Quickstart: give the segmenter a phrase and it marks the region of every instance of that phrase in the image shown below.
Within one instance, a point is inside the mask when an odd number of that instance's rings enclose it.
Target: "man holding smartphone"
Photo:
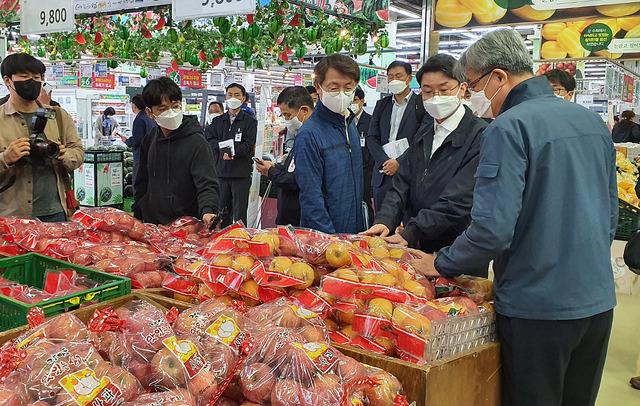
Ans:
[[[295,177],[295,164],[292,153],[289,153],[282,164],[277,164],[255,158],[256,168],[262,175],[267,176],[274,186],[278,187],[278,199],[277,203],[278,213],[276,220],[276,225],[286,225],[299,226],[300,216],[299,189]],[[313,100],[306,88],[299,86],[285,88],[276,101],[286,122],[288,135],[295,135],[312,113],[314,108]]]

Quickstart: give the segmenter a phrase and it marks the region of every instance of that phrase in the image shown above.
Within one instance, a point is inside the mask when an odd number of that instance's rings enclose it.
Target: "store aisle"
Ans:
[[[640,354],[640,295],[631,296],[621,294],[617,296],[618,304],[614,312],[614,323],[603,377],[596,406],[605,406],[622,405],[629,406],[636,405],[640,406],[640,390],[633,389],[629,384],[629,379],[633,376],[640,375],[640,365],[637,365]]]

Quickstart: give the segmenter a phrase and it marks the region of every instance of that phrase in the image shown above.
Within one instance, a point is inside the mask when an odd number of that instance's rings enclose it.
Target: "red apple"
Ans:
[[[352,358],[342,355],[340,355],[338,363],[338,371],[341,378],[346,383],[362,378],[366,376],[366,371],[363,365],[359,362]]]
[[[20,398],[17,393],[7,388],[0,388],[0,406],[21,406],[22,402]]]
[[[380,370],[371,375],[372,377],[377,379],[380,385],[372,386],[366,386],[364,392],[370,406],[382,406],[393,405],[396,397],[401,391],[402,388],[400,383],[396,377],[385,371]]]
[[[162,389],[171,389],[179,387],[185,384],[187,378],[185,368],[178,358],[167,348],[163,348],[156,353],[151,362],[151,386]]]
[[[203,354],[210,365],[210,370],[214,375],[218,384],[222,383],[231,372],[236,364],[236,355],[233,349],[226,344],[218,343],[212,343],[205,342],[203,346],[204,348]]]
[[[279,373],[282,377],[294,380],[302,384],[305,388],[309,386],[317,369],[312,359],[307,354],[304,348],[301,348],[295,344],[301,344],[299,343],[289,343],[286,354],[277,360]],[[315,343],[307,343],[302,346],[309,346],[312,350]]]
[[[216,406],[238,406],[238,402],[235,401],[227,398],[226,397],[222,397],[213,405]]]
[[[313,391],[320,399],[321,404],[338,406],[340,405],[344,394],[344,390],[342,386],[341,379],[338,375],[332,374],[318,374],[313,381]]]
[[[263,363],[257,363],[244,367],[240,374],[240,386],[244,395],[247,399],[260,404],[268,402],[270,398],[272,389],[275,383],[275,378],[271,368],[267,365]]]
[[[135,376],[123,368],[117,366],[113,366],[108,369],[106,374],[111,380],[122,392],[122,396],[125,401],[129,401],[139,394],[141,388],[139,383]]]
[[[271,406],[297,406],[302,404],[302,391],[303,389],[300,384],[292,380],[286,379],[278,380],[272,391],[270,396]]]
[[[320,342],[329,341],[325,331],[317,326],[307,325],[300,330],[300,333],[304,339],[308,342]]]
[[[216,394],[218,386],[216,382],[216,378],[210,370],[205,368],[200,371],[197,375],[187,382],[190,391],[196,399],[203,400],[206,404]]]

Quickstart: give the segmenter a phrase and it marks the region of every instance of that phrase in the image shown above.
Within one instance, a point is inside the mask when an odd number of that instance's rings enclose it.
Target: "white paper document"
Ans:
[[[234,139],[230,139],[223,141],[219,142],[219,149],[221,150],[225,148],[229,148],[230,150],[229,156],[235,156],[235,146]]]
[[[382,145],[384,151],[390,159],[396,159],[402,155],[409,147],[408,139],[404,138]]]

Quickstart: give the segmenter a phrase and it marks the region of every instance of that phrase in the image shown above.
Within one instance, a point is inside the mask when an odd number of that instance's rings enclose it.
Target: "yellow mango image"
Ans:
[[[484,14],[489,12],[496,6],[497,6],[494,0],[460,0],[460,3],[474,14]]]
[[[559,59],[566,58],[567,54],[567,51],[560,47],[556,41],[547,41],[542,44],[541,51],[541,57],[544,59]]]
[[[542,11],[535,10],[529,5],[527,5],[517,9],[511,10],[512,13],[521,18],[526,20],[533,21],[541,21],[549,19],[555,12],[555,10],[540,10]]]
[[[548,23],[543,26],[541,33],[544,39],[548,41],[556,41],[559,33],[568,26],[564,23]]]
[[[640,17],[625,17],[621,18],[617,18],[617,25],[622,29],[626,31],[630,31],[637,26],[640,26]]]
[[[453,28],[459,28],[468,24],[472,17],[472,12],[461,4],[458,0],[439,0],[436,5],[435,14],[435,18],[437,23],[443,26]]]
[[[625,38],[640,38],[640,26],[637,26],[630,30],[625,34]]]
[[[582,33],[584,29],[595,22],[595,20],[588,20],[584,21],[578,21],[566,23],[568,28],[573,28],[579,32]]]
[[[601,23],[607,25],[612,30],[612,34],[615,36],[620,30],[620,28],[618,24],[617,23],[617,19],[602,19],[600,20],[596,20],[595,23]]]
[[[625,4],[609,5],[595,7],[600,14],[611,17],[622,17],[630,15],[640,11],[640,2],[636,2],[632,3]]]
[[[571,58],[577,58],[584,57],[587,51],[583,48],[580,42],[580,33],[576,30],[572,28],[567,28],[559,33],[557,39],[558,45],[562,48],[568,53]]]
[[[494,3],[494,7],[487,12],[483,13],[474,13],[474,17],[476,21],[480,24],[486,25],[495,23],[502,19],[505,15],[507,10],[501,7]]]
[[[593,53],[597,56],[605,57],[611,59],[619,59],[624,54],[617,53],[613,54],[606,50],[601,50]]]

